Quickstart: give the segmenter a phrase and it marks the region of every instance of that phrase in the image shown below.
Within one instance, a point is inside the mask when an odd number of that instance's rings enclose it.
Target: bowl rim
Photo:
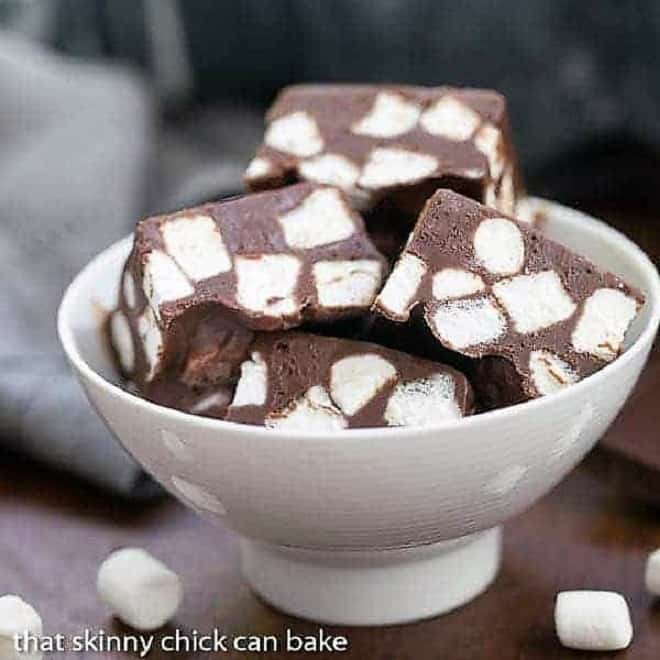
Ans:
[[[579,382],[552,394],[502,408],[462,418],[443,420],[423,427],[372,427],[332,431],[280,430],[195,415],[157,404],[132,393],[109,381],[90,366],[79,350],[71,322],[73,305],[86,278],[92,271],[103,268],[109,262],[116,259],[115,252],[131,240],[132,235],[122,238],[101,251],[80,270],[64,291],[57,314],[57,330],[61,345],[71,365],[83,378],[125,404],[165,418],[169,421],[195,425],[211,431],[230,431],[234,434],[271,439],[298,438],[321,441],[340,438],[363,439],[403,437],[440,432],[458,432],[462,429],[477,428],[499,420],[512,419],[523,411],[531,414],[551,405],[561,405],[562,400],[590,387],[597,389],[600,383],[622,371],[642,350],[651,345],[660,324],[660,275],[647,254],[629,238],[603,221],[576,210],[548,200],[530,197],[531,202],[574,218],[588,225],[591,231],[606,235],[615,248],[629,254],[638,264],[650,283],[649,289],[644,291],[646,305],[651,305],[649,318],[634,342],[621,356]]]

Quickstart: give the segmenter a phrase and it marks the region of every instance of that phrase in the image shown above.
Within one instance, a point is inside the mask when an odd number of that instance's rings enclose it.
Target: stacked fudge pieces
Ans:
[[[503,98],[494,92],[445,88],[357,86],[302,86],[283,90],[268,115],[265,139],[245,173],[248,186],[257,192],[138,222],[132,251],[123,270],[118,308],[109,316],[110,339],[122,375],[133,390],[152,401],[191,413],[280,429],[330,430],[380,426],[422,426],[471,414],[477,409],[501,406],[549,394],[580,380],[620,355],[626,330],[643,302],[641,294],[513,216],[520,187]]]
[[[278,187],[294,181],[309,181],[336,186],[346,191],[356,209],[362,211],[376,245],[389,257],[396,257],[426,199],[438,188],[450,188],[508,214],[514,213],[521,180],[511,139],[505,99],[495,91],[444,87],[349,85],[301,85],[283,89],[268,113],[264,141],[245,173],[246,184],[252,190]]]

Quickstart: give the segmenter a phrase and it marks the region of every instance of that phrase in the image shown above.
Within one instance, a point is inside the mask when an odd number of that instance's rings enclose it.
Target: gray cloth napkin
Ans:
[[[37,46],[0,32],[0,283],[0,446],[31,456],[90,479],[126,496],[145,496],[158,491],[104,427],[67,368],[56,340],[55,313],[63,290],[73,276],[95,253],[126,233],[144,208],[145,178],[153,147],[153,108],[143,85],[127,71],[70,61],[44,51]]]

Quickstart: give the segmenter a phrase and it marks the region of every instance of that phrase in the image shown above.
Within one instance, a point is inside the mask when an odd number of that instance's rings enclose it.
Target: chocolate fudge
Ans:
[[[587,259],[544,237],[538,230],[449,190],[438,190],[425,205],[409,241],[374,304],[376,314],[396,324],[407,324],[412,330],[411,313],[417,306],[416,317],[442,347],[471,358],[471,381],[486,407],[498,406],[552,393],[598,370],[621,354],[625,333],[643,303],[643,296],[616,276],[601,271]]]
[[[110,318],[110,335],[123,374],[146,397],[181,408],[213,406],[216,417],[228,394],[221,386],[233,384],[256,331],[282,330],[310,322],[321,325],[353,317],[369,309],[385,275],[385,262],[366,234],[361,217],[352,210],[340,190],[307,182],[281,189],[208,204],[171,214],[148,218],[137,224],[134,246],[123,273],[118,310]]]
[[[301,85],[284,88],[267,114],[264,141],[245,172],[245,184],[253,190],[277,187],[293,181],[305,180],[338,186],[347,192],[356,208],[365,212],[368,228],[379,248],[391,258],[398,253],[426,199],[438,188],[451,188],[508,214],[513,214],[521,181],[510,133],[505,98],[494,91],[456,88],[377,85]]]
[[[226,420],[288,430],[318,431],[362,427],[401,426],[424,426],[448,419],[456,419],[472,413],[473,397],[470,385],[462,374],[442,364],[421,359],[371,343],[326,337],[297,332],[259,334],[252,345],[250,358],[242,364],[240,377]]]

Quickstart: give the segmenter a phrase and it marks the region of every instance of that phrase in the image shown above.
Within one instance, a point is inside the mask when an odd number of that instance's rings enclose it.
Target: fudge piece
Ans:
[[[262,425],[272,428],[314,430],[329,430],[360,427],[399,426],[425,426],[442,420],[459,418],[472,412],[473,404],[472,390],[466,378],[458,372],[440,363],[425,360],[369,343],[296,332],[259,334],[251,348],[251,358],[242,364],[240,377],[226,419],[242,423]]]
[[[395,323],[409,322],[413,308],[420,306],[416,316],[443,347],[477,360],[470,380],[486,406],[496,406],[552,393],[600,369],[621,353],[625,333],[643,302],[643,296],[614,275],[599,271],[591,262],[546,238],[537,230],[448,190],[440,190],[427,202],[406,247],[375,302],[375,313]]]
[[[110,319],[111,340],[124,376],[146,397],[180,401],[183,408],[197,398],[223,393],[215,388],[233,381],[256,332],[291,328],[305,322],[324,323],[349,318],[369,309],[384,277],[384,261],[367,236],[360,216],[351,210],[342,192],[335,188],[305,183],[281,189],[213,203],[176,213],[146,219],[138,223],[133,248],[122,277],[119,306]]]
[[[494,91],[445,87],[428,87],[377,85],[302,85],[284,88],[268,112],[264,141],[245,172],[245,185],[254,190],[277,187],[293,181],[305,180],[338,186],[347,192],[358,210],[366,211],[367,226],[379,248],[391,257],[397,254],[425,201],[438,188],[450,188],[512,215],[521,182],[511,138],[504,97]]]

